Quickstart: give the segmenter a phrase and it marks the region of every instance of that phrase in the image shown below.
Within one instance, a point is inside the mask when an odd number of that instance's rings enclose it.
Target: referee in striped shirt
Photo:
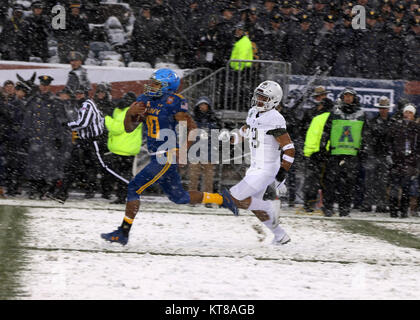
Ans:
[[[86,99],[86,90],[80,89],[75,92],[77,103],[82,105],[79,110],[77,119],[66,124],[74,134],[72,136],[77,136],[76,143],[73,147],[72,154],[64,170],[64,179],[62,187],[55,193],[47,196],[62,203],[64,203],[68,197],[68,190],[82,167],[88,186],[85,198],[93,198],[97,180],[96,173],[102,168],[104,169],[102,174],[111,174],[124,182],[128,184],[129,181],[122,177],[111,169],[103,160],[102,155],[108,150],[100,150],[106,147],[106,136],[103,134],[105,129],[104,120],[104,116],[92,99]]]
[[[103,134],[104,130],[104,117],[101,111],[97,107],[93,100],[87,99],[82,105],[78,112],[78,119],[67,124],[72,131],[76,131],[80,139],[89,139],[95,141],[95,139]]]

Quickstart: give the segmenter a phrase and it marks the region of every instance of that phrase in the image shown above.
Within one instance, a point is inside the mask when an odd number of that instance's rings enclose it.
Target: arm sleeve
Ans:
[[[85,102],[82,107],[78,114],[78,119],[75,121],[67,123],[71,130],[79,130],[85,128],[89,125],[91,121],[93,116],[93,112],[92,108],[89,104]]]
[[[286,129],[284,128],[276,128],[278,129],[274,129],[267,131],[268,136],[269,135],[273,135],[275,138],[284,134],[288,133]]]

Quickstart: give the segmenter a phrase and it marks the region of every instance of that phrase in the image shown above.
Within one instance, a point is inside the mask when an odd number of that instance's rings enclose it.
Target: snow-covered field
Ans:
[[[285,246],[273,247],[270,243],[273,236],[249,212],[241,211],[240,217],[233,217],[228,210],[174,205],[163,198],[145,197],[142,206],[142,211],[136,218],[127,247],[104,242],[99,235],[113,230],[120,224],[124,214],[124,205],[112,205],[103,199],[85,200],[72,199],[62,205],[49,201],[32,201],[24,199],[0,200],[0,206],[17,206],[26,208],[26,212],[21,214],[23,234],[15,248],[22,254],[23,263],[13,282],[19,293],[9,299],[230,299],[420,299],[420,218],[392,219],[386,215],[353,213],[351,218],[329,218],[297,214],[294,208],[282,208],[282,224],[293,240]],[[0,219],[0,230],[10,230],[14,218],[11,214]],[[364,226],[378,232],[378,236],[356,231]],[[382,230],[390,232],[388,237]],[[403,237],[399,244],[399,236]]]

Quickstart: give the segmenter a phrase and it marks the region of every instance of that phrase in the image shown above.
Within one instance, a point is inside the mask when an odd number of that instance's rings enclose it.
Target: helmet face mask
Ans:
[[[251,102],[251,107],[255,107],[259,112],[262,112],[270,110],[276,107],[281,101],[283,94],[282,89],[279,84],[273,81],[265,81],[259,85],[255,90]]]
[[[154,79],[153,78],[150,82],[150,84],[145,84],[145,94],[149,96],[154,96],[159,97],[157,96],[162,96],[163,92],[162,87],[163,89],[165,85],[161,82]]]
[[[180,79],[176,73],[173,70],[164,68],[165,69],[160,69],[154,72],[151,78],[151,83],[145,85],[145,95],[152,97],[159,97],[163,95],[172,93],[176,92],[180,84]]]

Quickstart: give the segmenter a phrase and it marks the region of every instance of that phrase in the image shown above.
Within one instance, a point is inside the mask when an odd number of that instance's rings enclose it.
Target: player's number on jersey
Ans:
[[[260,143],[258,140],[258,130],[256,128],[252,128],[251,131],[251,145],[253,148],[257,148],[259,147],[259,143]]]
[[[158,118],[157,116],[148,115],[146,121],[148,129],[148,136],[152,138],[158,138],[158,136],[160,128]]]

